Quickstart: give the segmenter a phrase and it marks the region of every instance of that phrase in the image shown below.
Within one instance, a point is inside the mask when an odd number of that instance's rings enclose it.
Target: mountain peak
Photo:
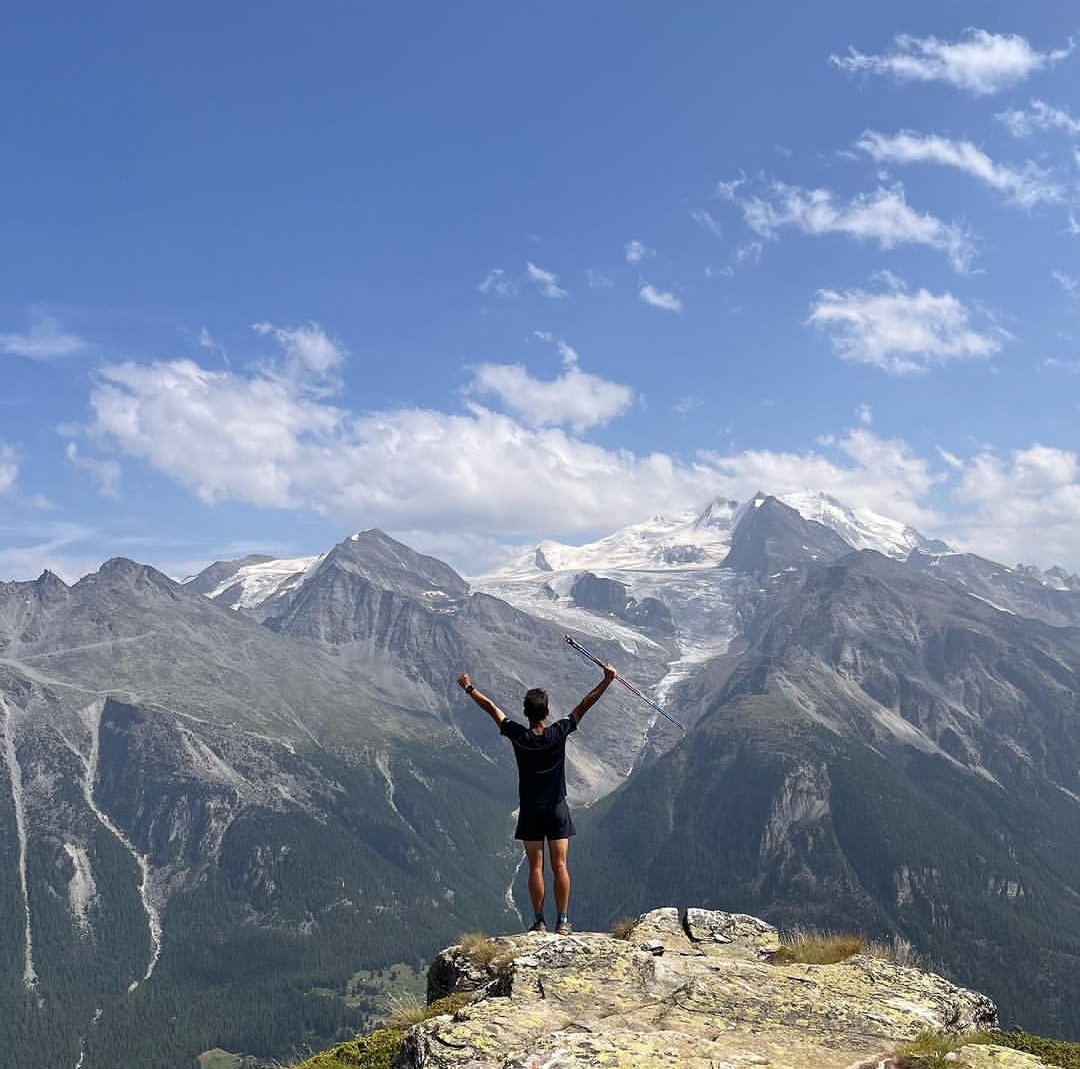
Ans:
[[[833,560],[852,551],[852,547],[832,528],[812,519],[807,519],[799,512],[776,497],[758,493],[740,512],[736,520],[730,550],[723,562],[724,567],[750,574],[762,582],[785,570],[793,571],[808,564]]]

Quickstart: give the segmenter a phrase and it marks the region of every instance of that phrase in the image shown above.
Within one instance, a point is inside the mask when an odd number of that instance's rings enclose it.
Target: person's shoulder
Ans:
[[[551,733],[553,739],[563,738],[578,729],[578,723],[573,716],[565,716],[548,727],[547,731]]]
[[[514,739],[519,738],[528,730],[526,726],[509,718],[504,718],[500,724],[499,729],[501,734]]]

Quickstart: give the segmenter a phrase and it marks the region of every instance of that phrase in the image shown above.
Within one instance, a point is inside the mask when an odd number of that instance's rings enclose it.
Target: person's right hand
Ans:
[[[466,689],[470,684],[470,678],[468,673],[462,673],[458,678],[457,682],[462,689]]]

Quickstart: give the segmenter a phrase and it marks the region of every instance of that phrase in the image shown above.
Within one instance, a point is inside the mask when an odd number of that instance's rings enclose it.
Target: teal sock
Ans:
[[[534,922],[541,922],[544,920],[544,916],[543,912],[534,912]]]
[[[558,919],[559,923],[563,923],[568,921],[568,913],[564,912],[558,912]]]

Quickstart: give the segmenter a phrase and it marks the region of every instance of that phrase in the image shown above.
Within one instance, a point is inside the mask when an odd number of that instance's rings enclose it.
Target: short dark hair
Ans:
[[[548,696],[545,690],[538,688],[532,688],[525,693],[523,702],[524,712],[530,723],[536,723],[545,719],[548,715]]]

